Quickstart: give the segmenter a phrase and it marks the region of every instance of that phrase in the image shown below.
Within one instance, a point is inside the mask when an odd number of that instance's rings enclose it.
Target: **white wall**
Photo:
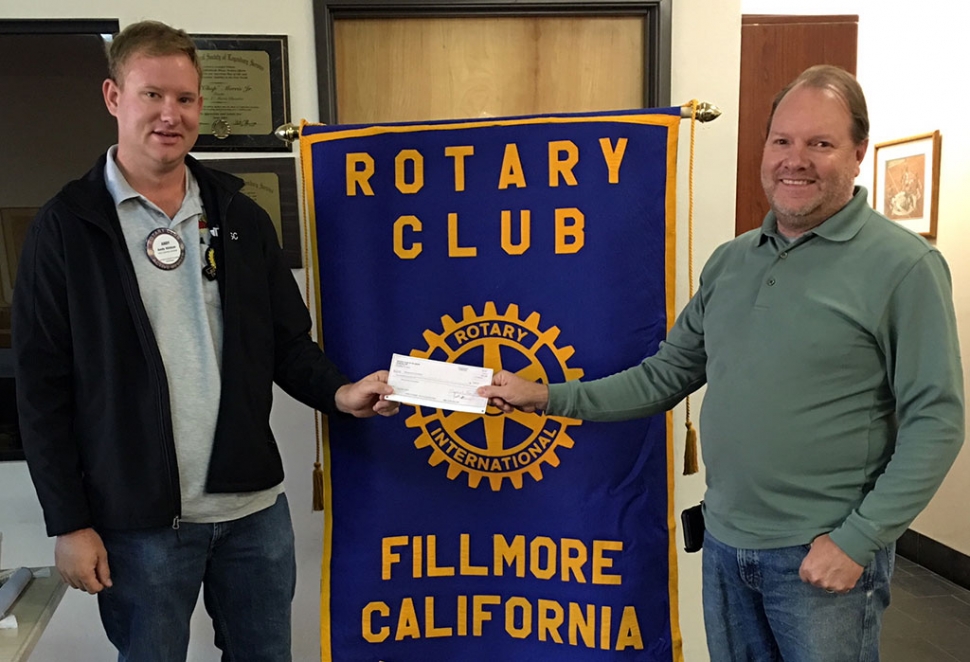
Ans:
[[[716,121],[696,126],[694,180],[694,288],[703,265],[716,247],[734,237],[740,57],[740,0],[674,0],[671,104],[684,104],[695,98],[718,105],[723,114]],[[701,599],[701,553],[684,554],[678,532],[680,592],[680,614],[686,662],[705,662],[709,660],[703,626]],[[688,299],[688,192],[690,124],[686,121],[681,124],[678,184],[677,311],[681,309]],[[682,509],[697,504],[704,493],[704,470],[690,478],[681,476],[684,441],[684,407],[683,403],[674,409],[675,459],[675,511],[678,518]],[[704,390],[691,398],[691,413],[696,427]],[[701,441],[705,431],[699,430]]]
[[[872,121],[870,145],[940,129],[942,138],[938,231],[936,245],[947,259],[954,280],[954,296],[964,363],[964,389],[970,392],[968,381],[970,333],[970,228],[967,224],[970,194],[970,127],[954,101],[962,96],[948,73],[965,58],[964,29],[970,17],[968,4],[934,0],[922,3],[920,11],[914,12],[900,0],[885,0],[878,9],[870,8],[860,17],[860,41],[859,76],[866,88]],[[913,525],[912,529],[965,554],[970,554],[970,518],[962,516],[970,499],[970,450],[964,448],[936,497]],[[873,178],[871,154],[868,168],[861,173],[861,180],[871,189]],[[892,46],[898,38],[904,40],[905,46],[897,50]],[[906,16],[905,27],[899,21],[899,16]]]
[[[724,117],[697,129],[695,180],[695,255],[696,273],[715,247],[733,236],[740,29],[740,0],[677,0],[674,7],[672,103],[685,103],[694,98],[718,104]],[[15,0],[0,0],[0,16],[7,18],[118,18],[123,25],[146,18],[158,19],[197,33],[288,34],[292,118],[316,121],[316,79],[312,8],[311,0],[277,0],[272,3],[247,3],[224,0],[171,0],[163,5],[140,0],[33,0],[28,3]],[[297,536],[298,587],[294,607],[294,659],[300,662],[319,660],[319,587],[322,540],[322,516],[310,513],[310,472],[312,467],[314,426],[311,412],[279,392],[271,421],[283,450],[287,476],[286,483]],[[23,463],[0,463],[0,530],[4,531],[2,566],[52,564],[53,545],[44,534],[41,512]],[[112,651],[102,632],[94,598],[70,590],[31,659],[39,662],[111,660]],[[689,662],[707,661],[700,602],[700,558],[680,553],[680,611],[686,658]],[[678,219],[678,310],[687,299],[687,199],[689,123],[682,123]],[[200,607],[195,616],[189,661],[206,662],[218,659],[205,613]],[[677,460],[676,511],[698,502],[703,492],[703,474],[681,479]],[[676,455],[683,456],[683,406],[675,412]],[[293,273],[302,287],[303,271]],[[699,409],[700,397],[694,400],[694,413]]]
[[[742,14],[858,14],[859,22],[857,76],[866,94],[870,117],[870,149],[857,182],[871,190],[873,181],[873,146],[878,143],[939,130],[942,135],[942,151],[937,245],[947,260],[953,277],[955,305],[964,357],[970,345],[970,226],[966,223],[970,203],[970,128],[957,102],[965,96],[960,78],[954,76],[965,57],[965,27],[970,17],[970,5],[946,0],[924,0],[915,12],[912,3],[897,0],[742,0]],[[911,528],[964,554],[970,554],[970,518],[962,515],[970,498],[970,452],[965,447],[935,498]],[[970,393],[970,360],[964,359],[964,386]]]

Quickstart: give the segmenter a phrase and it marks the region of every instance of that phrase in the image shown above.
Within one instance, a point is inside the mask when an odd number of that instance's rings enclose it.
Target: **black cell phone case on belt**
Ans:
[[[699,504],[684,510],[681,515],[684,540],[686,552],[691,553],[701,550],[703,544],[705,528],[703,512],[702,508],[703,502]]]

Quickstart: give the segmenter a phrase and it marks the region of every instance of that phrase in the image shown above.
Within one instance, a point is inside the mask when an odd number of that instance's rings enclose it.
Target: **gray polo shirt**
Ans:
[[[209,494],[204,489],[218,415],[221,389],[222,319],[221,301],[217,284],[202,275],[204,250],[208,240],[208,230],[200,231],[199,222],[204,213],[198,183],[186,167],[186,192],[181,207],[173,218],[169,218],[161,209],[131,187],[115,163],[116,145],[108,150],[105,172],[107,187],[114,200],[125,239],[134,267],[140,294],[165,366],[181,492],[182,521],[208,523],[238,519],[273,505],[283,485],[259,492],[238,494]],[[159,228],[166,228],[180,235],[186,256],[179,267],[167,270],[154,266],[146,251],[146,241],[150,233]]]
[[[700,421],[700,436],[708,483],[705,499],[706,528],[720,541],[738,548],[772,548],[805,544],[824,532],[856,562],[866,565],[877,550],[895,541],[932,497],[955,458],[964,438],[963,378],[948,268],[939,252],[926,241],[873,211],[866,202],[866,191],[859,186],[849,204],[811,232],[790,243],[781,241],[772,212],[761,227],[719,247],[704,267],[698,292],[684,309],[655,356],[630,369],[596,381],[551,385],[548,414],[596,420],[627,419],[665,411],[707,381]]]

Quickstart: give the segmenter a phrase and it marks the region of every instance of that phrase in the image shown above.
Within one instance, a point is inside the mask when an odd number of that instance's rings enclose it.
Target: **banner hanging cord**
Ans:
[[[322,448],[327,427],[321,420],[322,415],[318,410],[314,409],[315,460],[313,465],[312,480],[312,510],[316,512],[324,510],[324,477],[321,464]],[[303,261],[305,276],[305,304],[310,311],[311,276],[309,224],[310,220],[307,191],[307,183],[302,166],[302,148],[301,151],[301,205],[303,213]],[[318,318],[317,324],[321,323]]]
[[[694,99],[690,101],[691,113],[688,188],[688,283],[689,299],[693,297],[694,293],[693,245],[694,235],[693,214],[694,208],[694,167],[695,145],[695,133],[697,118],[698,101]],[[686,415],[685,420],[686,434],[683,475],[691,475],[698,472],[699,468],[698,455],[698,443],[697,432],[691,420],[691,410],[690,395],[685,400]]]

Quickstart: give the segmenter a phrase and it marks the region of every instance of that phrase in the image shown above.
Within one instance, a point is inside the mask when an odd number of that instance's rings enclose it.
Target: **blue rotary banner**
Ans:
[[[369,126],[303,126],[301,138],[322,344],[333,360],[353,379],[390,365],[392,352],[513,372],[539,382],[599,378],[637,363],[656,350],[672,320],[675,174],[680,108],[662,110]],[[400,416],[359,421],[331,417],[324,447],[326,513],[321,612],[321,648],[323,660],[406,662],[681,660],[672,500],[673,481],[669,414],[625,423],[600,424],[544,415],[487,411],[484,416],[403,405]]]

